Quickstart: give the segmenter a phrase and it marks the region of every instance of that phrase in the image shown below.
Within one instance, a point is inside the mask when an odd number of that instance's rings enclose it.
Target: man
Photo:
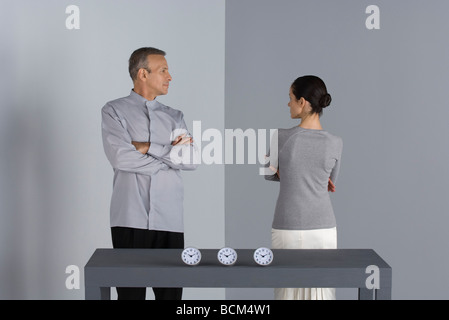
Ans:
[[[135,50],[129,60],[129,71],[134,86],[129,96],[108,102],[102,109],[102,134],[105,153],[114,170],[113,188],[110,211],[112,241],[114,248],[184,248],[183,219],[183,184],[180,170],[194,170],[198,166],[192,161],[185,161],[185,155],[195,155],[198,151],[187,129],[182,112],[159,103],[155,97],[167,94],[171,77],[165,57],[165,52],[155,48],[148,47]],[[146,288],[117,288],[118,299],[145,300]],[[182,299],[182,288],[153,288],[156,299]],[[183,155],[184,161],[179,161],[179,152]]]

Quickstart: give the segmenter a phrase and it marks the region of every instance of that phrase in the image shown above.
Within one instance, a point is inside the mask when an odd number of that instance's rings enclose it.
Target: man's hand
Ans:
[[[136,147],[137,151],[141,152],[142,154],[146,154],[148,151],[150,147],[150,142],[138,142],[132,141],[132,144]]]
[[[173,147],[174,146],[179,144],[180,145],[193,143],[193,138],[191,137],[186,137],[186,134],[184,133],[176,138],[172,143]]]
[[[330,178],[329,177],[328,187],[328,191],[331,192],[335,192],[336,189],[335,186]]]
[[[140,142],[132,141],[132,143],[135,147],[137,151],[141,152],[142,154],[146,154],[148,151],[150,147],[151,143],[149,142]],[[191,137],[186,137],[186,133],[182,135],[178,136],[172,143],[173,146],[193,143],[193,138]]]

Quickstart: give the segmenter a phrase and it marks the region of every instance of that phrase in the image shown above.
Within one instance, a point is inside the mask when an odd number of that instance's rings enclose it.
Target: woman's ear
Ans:
[[[299,104],[301,108],[301,110],[305,110],[305,112],[310,113],[312,110],[312,108],[309,102],[303,97],[301,97],[298,101]]]

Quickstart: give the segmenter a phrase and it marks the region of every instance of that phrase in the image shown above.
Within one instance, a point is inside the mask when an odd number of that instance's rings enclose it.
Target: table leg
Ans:
[[[391,300],[391,287],[384,287],[380,289],[375,289],[359,288],[359,292],[358,297],[359,300]]]
[[[375,289],[359,288],[358,291],[358,299],[361,300],[374,300],[375,298]]]
[[[88,300],[110,300],[110,291],[111,291],[109,287],[86,287],[85,290],[85,299]]]
[[[392,293],[391,287],[388,287],[382,286],[380,289],[376,290],[376,299],[379,300],[391,300],[391,291]]]

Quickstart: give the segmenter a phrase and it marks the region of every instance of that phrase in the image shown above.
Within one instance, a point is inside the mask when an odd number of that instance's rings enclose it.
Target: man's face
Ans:
[[[170,74],[168,70],[168,65],[166,60],[164,56],[160,55],[148,55],[148,65],[150,72],[146,72],[147,78],[145,85],[147,88],[149,93],[155,97],[161,95],[165,95],[168,93],[169,83],[172,79]]]

